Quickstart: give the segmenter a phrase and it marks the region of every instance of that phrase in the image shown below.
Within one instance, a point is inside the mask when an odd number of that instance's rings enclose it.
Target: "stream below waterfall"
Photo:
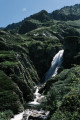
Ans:
[[[34,100],[28,103],[29,107],[29,109],[27,109],[21,113],[17,115],[13,116],[15,117],[10,120],[33,120],[33,118],[37,120],[38,120],[38,118],[41,120],[46,120],[49,114],[49,111],[45,111],[40,109],[41,110],[36,110],[36,106],[39,105],[40,105],[40,104],[43,100],[44,98],[45,100],[45,97],[39,93],[39,88],[41,87],[36,86],[34,87],[35,91],[34,96]],[[35,105],[35,110],[34,108]]]
[[[40,87],[36,86],[34,87],[35,91],[34,96],[34,100],[28,103],[29,109],[27,109],[21,113],[17,115],[13,116],[15,117],[10,120],[47,120],[47,119],[49,115],[49,111],[45,111],[41,109],[39,110],[37,110],[37,105],[38,107],[43,100],[44,98],[45,100],[45,97],[39,93],[39,91]],[[64,50],[60,50],[53,58],[52,63],[51,61],[51,66],[47,73],[45,75],[45,81],[46,81],[52,77],[56,76],[58,70],[61,65],[62,65],[63,57]]]

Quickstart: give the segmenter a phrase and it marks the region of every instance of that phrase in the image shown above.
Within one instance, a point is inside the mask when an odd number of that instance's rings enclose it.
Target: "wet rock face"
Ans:
[[[24,113],[23,118],[22,120],[47,120],[49,113],[49,111],[45,112],[46,111],[40,110],[41,111],[27,109]]]

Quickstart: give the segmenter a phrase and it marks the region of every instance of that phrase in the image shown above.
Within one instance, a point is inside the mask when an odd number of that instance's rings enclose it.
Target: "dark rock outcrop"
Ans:
[[[66,37],[68,38],[64,39],[64,50],[65,48],[64,53],[63,60],[64,58],[63,65],[65,68],[69,68],[74,64],[79,65],[80,63],[79,59],[80,57],[80,53],[79,55],[80,51],[80,46],[79,48],[80,44],[80,38],[78,37]]]

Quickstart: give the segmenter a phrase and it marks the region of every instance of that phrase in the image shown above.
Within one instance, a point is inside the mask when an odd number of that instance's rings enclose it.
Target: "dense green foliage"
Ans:
[[[9,120],[12,116],[13,118],[13,112],[10,110],[6,110],[8,111],[0,112],[0,120]]]
[[[65,21],[68,20],[75,20],[80,19],[80,4],[77,4],[73,6],[68,6],[63,8],[59,10],[54,11],[51,13],[51,17],[54,19]]]
[[[77,5],[64,7],[62,9],[53,11],[52,13],[48,13],[47,11],[43,10],[38,13],[35,14],[30,16],[31,17],[26,18],[20,22],[18,23],[14,23],[10,25],[9,24],[6,28],[10,30],[15,29],[17,30],[13,30],[16,32],[25,33],[29,31],[37,28],[38,26],[38,28],[44,26],[49,26],[53,24],[54,24],[55,20],[58,21],[65,21],[69,23],[69,25],[71,25],[75,27],[80,28],[80,23],[79,25],[80,21],[80,4],[75,4]],[[79,21],[76,21],[77,20]]]
[[[16,113],[20,110],[22,109],[23,111],[23,108],[21,104],[18,96],[17,93],[19,94],[19,91],[16,84],[13,82],[12,81],[3,71],[0,71],[0,110],[3,111],[9,109],[13,111],[15,113]]]
[[[76,119],[76,120],[80,119],[80,114],[79,116],[80,108],[80,67],[74,67],[70,69],[66,69],[64,70],[58,75],[54,78],[51,79],[46,83],[45,88],[46,86],[46,91],[44,92],[49,91],[47,92],[46,101],[44,101],[43,105],[45,109],[47,109],[51,111],[52,118],[50,119],[52,120],[54,119],[55,120],[59,119],[64,120],[71,120]],[[50,87],[47,87],[48,86]]]
[[[28,56],[29,52],[27,46],[22,42],[24,42],[24,38],[23,38],[19,35],[11,33],[11,32],[0,30],[0,63],[0,111],[2,112],[6,110],[11,110],[15,113],[17,113],[23,110],[24,108],[24,104],[29,101],[33,99],[33,95],[34,89],[33,91],[35,83],[38,83],[39,78],[38,77],[37,73],[34,66]]]
[[[42,89],[43,93],[46,95],[46,99],[41,105],[44,109],[49,110],[50,110],[50,120],[79,120],[80,118],[80,79],[80,40],[80,5],[73,5],[75,6],[65,7],[59,10],[48,13],[44,10],[40,11],[40,12],[29,17],[18,23],[17,23],[7,26],[7,28],[3,30],[0,29],[0,120],[6,120],[10,118],[13,114],[22,111],[27,104],[25,104],[33,99],[34,87],[37,84],[44,81],[45,74],[49,68],[54,55],[59,51],[59,50],[64,49],[63,61],[62,67],[58,70],[58,75],[53,78],[52,78],[45,83],[43,88]]]

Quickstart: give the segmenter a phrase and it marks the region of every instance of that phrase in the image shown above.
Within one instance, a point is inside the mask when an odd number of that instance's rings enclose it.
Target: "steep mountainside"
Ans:
[[[11,118],[12,112],[17,113],[24,110],[27,106],[28,108],[27,103],[33,99],[34,87],[36,85],[44,83],[44,78],[45,74],[48,70],[50,68],[52,59],[59,50],[64,49],[63,59],[63,63],[61,68],[59,68],[58,73],[58,75],[48,80],[43,86],[40,91],[42,93],[46,96],[46,98],[41,105],[41,108],[51,111],[50,112],[49,120],[79,120],[80,118],[80,114],[79,116],[80,110],[80,66],[79,68],[80,62],[80,12],[79,14],[80,9],[80,5],[75,5],[73,6],[65,7],[59,10],[48,13],[44,10],[40,11],[40,12],[29,17],[18,23],[13,24],[6,27],[4,30],[0,29],[0,118],[1,120],[5,120],[9,119],[10,116]]]
[[[27,48],[28,47],[24,45],[24,41],[21,37],[20,35],[16,34],[15,35],[5,31],[0,30],[0,110],[3,111],[7,109],[9,109],[16,113],[22,110],[24,105],[25,101],[27,102],[31,100],[32,100],[33,96],[35,82],[36,83],[40,82],[36,71],[34,66],[29,58],[28,53],[29,52]]]
[[[18,23],[14,23],[10,25],[9,25],[5,28],[10,30],[15,29],[17,30],[14,30],[20,33],[24,33],[25,31],[25,33],[37,28],[38,27],[43,26],[42,23],[49,21],[51,19],[48,13],[46,12],[48,11],[43,10],[41,11],[40,12],[30,16],[31,17],[26,18],[20,22]],[[23,30],[22,31],[22,29],[23,29]]]
[[[73,6],[68,6],[63,8],[59,10],[53,11],[51,14],[52,19],[60,20],[64,21],[69,20],[75,20],[80,19],[80,4],[77,4]]]
[[[72,21],[79,20],[80,22],[79,18],[80,20],[80,4],[75,4],[77,5],[64,7],[62,9],[54,11],[51,13],[46,12],[48,11],[43,10],[38,13],[35,14],[30,16],[31,17],[26,18],[22,21],[21,22],[12,24],[7,26],[6,28],[10,30],[15,29],[17,30],[14,30],[22,34],[28,32],[37,28],[45,26],[49,26],[53,24],[54,23],[53,20],[62,21],[67,21],[71,20]]]
[[[28,40],[29,42],[28,46],[29,50],[29,54],[30,58],[33,62],[33,63],[35,66],[37,70],[39,77],[42,79],[45,73],[46,73],[50,66],[51,62],[52,59],[55,54],[61,49],[63,49],[64,45],[63,47],[63,41],[64,43],[63,39],[66,37],[71,36],[79,36],[79,34],[76,30],[76,29],[73,28],[64,23],[60,23],[62,22],[58,23],[54,25],[49,27],[45,27],[34,30],[28,33],[26,33],[26,37],[30,40]],[[46,58],[48,59],[45,59]]]
[[[46,95],[47,98],[46,101],[42,102],[44,103],[41,105],[45,107],[43,108],[51,111],[51,116],[50,120],[73,120],[79,120],[80,118],[79,111],[80,113],[80,65],[79,67],[80,63],[79,59],[80,57],[79,53],[80,51],[79,47],[80,45],[80,38],[78,37],[68,37],[65,41],[64,48],[65,46],[63,60],[63,65],[62,72],[57,75],[49,80],[48,80],[44,86],[43,90]],[[64,69],[65,66],[66,69]]]

